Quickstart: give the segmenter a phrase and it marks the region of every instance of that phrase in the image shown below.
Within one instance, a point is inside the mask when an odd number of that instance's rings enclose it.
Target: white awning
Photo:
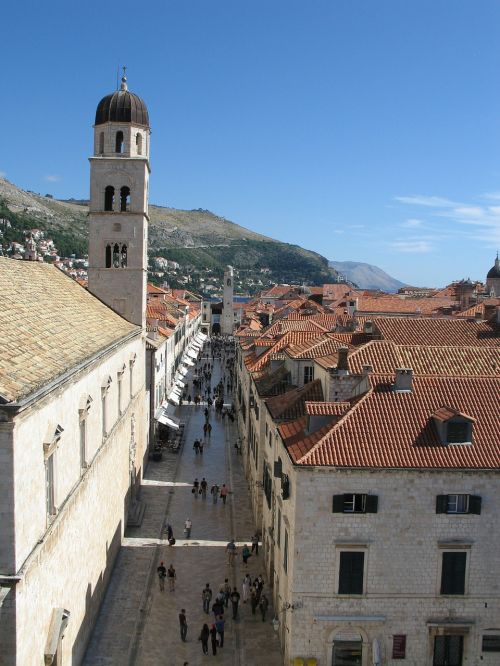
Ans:
[[[178,370],[178,372],[181,376],[185,376],[188,372],[188,368],[182,365],[181,365]]]
[[[188,356],[195,360],[197,359],[198,355],[194,350],[190,349],[188,349],[186,353]]]
[[[157,421],[175,430],[179,429],[180,425],[180,421],[171,415],[168,414],[167,409],[161,408],[161,414],[157,417],[155,417]]]
[[[169,395],[168,400],[175,405],[179,405],[180,403],[180,399],[179,395],[173,392]]]
[[[186,366],[194,367],[195,365],[195,363],[188,357],[183,361]]]
[[[176,379],[175,382],[176,386],[180,387],[181,389],[185,387],[186,384],[180,379]]]
[[[202,339],[200,340],[205,341],[208,337],[209,336],[203,333],[204,332],[199,331],[196,337]]]
[[[167,418],[166,421],[165,425],[166,425],[170,428],[176,430],[178,430],[180,426],[171,419],[171,417]]]

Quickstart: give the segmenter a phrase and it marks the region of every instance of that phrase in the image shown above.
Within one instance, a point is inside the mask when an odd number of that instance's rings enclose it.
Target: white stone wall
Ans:
[[[123,158],[132,157],[149,157],[149,148],[150,130],[143,127],[135,126],[128,123],[106,123],[101,125],[95,126],[94,133],[94,155],[115,156],[119,156]],[[123,151],[120,155],[115,152],[116,146],[116,134],[119,130],[123,132]],[[138,154],[136,139],[138,133],[142,136],[142,154]],[[104,152],[100,154],[100,135],[104,134]]]
[[[432,664],[432,642],[427,624],[428,620],[449,616],[472,619],[473,624],[464,642],[464,664],[478,664],[482,632],[487,627],[500,627],[500,536],[498,532],[497,508],[500,498],[498,475],[488,473],[376,471],[353,471],[326,469],[293,471],[287,464],[285,473],[292,472],[291,498],[283,503],[285,514],[293,527],[289,546],[292,563],[281,595],[287,602],[303,604],[303,608],[285,614],[289,625],[287,652],[289,656],[315,656],[320,664],[330,664],[331,637],[335,631],[364,631],[370,644],[374,637],[381,640],[385,664],[399,663],[390,658],[393,634],[407,634],[407,657],[405,663],[417,666]],[[439,542],[470,541],[466,596],[440,596],[440,569],[443,549]],[[339,554],[342,549],[351,550],[364,548],[366,594],[357,597],[337,595]],[[378,512],[374,514],[332,514],[332,495],[346,492],[370,493],[379,496]],[[482,515],[457,515],[435,514],[436,494],[473,494],[482,496]],[[384,621],[363,620],[347,622],[314,620],[319,615],[332,616],[385,617]],[[481,663],[495,663],[485,654]],[[364,657],[369,658],[369,646]]]
[[[127,508],[130,479],[131,439],[135,442],[135,473],[140,477],[146,448],[148,411],[146,405],[144,367],[144,341],[140,336],[119,347],[18,415],[15,419],[13,477],[10,481],[15,500],[15,556],[13,561],[1,561],[1,570],[18,574],[21,580],[9,594],[15,595],[15,603],[10,612],[16,615],[16,640],[17,658],[4,652],[4,664],[28,664],[43,663],[43,656],[53,607],[65,607],[71,614],[63,643],[66,663],[79,663],[115,556],[121,541]],[[43,443],[50,425],[61,425],[64,429],[55,453],[57,515],[48,523],[46,509],[45,471]],[[80,462],[79,408],[87,395],[93,397],[87,420],[87,452],[88,468],[81,470]],[[106,400],[108,435],[103,441],[101,387],[107,376],[112,379]],[[119,415],[117,378],[124,365],[121,411]],[[133,367],[132,392],[130,396],[130,367]],[[0,626],[0,644],[5,639]]]

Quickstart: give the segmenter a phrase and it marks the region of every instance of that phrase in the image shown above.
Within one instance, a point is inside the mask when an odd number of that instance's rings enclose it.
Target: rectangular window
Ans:
[[[470,442],[470,426],[469,422],[465,421],[461,421],[457,422],[447,422],[447,442],[451,444],[456,443],[465,443]]]
[[[46,491],[46,509],[48,517],[55,515],[56,511],[55,506],[55,480],[54,457],[54,453],[46,458],[45,463]]]
[[[122,414],[122,376],[123,375],[119,374],[117,379],[118,395],[117,399],[118,401],[118,415],[121,416]]]
[[[304,384],[310,383],[314,378],[314,367],[312,366],[305,366],[304,369]]]
[[[102,410],[102,434],[103,440],[107,435],[107,428],[106,407],[106,393],[104,392],[102,396],[101,404]]]
[[[462,494],[451,494],[449,495],[438,495],[436,498],[436,513],[459,514],[472,514],[481,515],[481,496]]]
[[[406,635],[394,635],[393,638],[392,659],[405,659],[406,655]]]
[[[378,496],[359,493],[346,493],[339,495],[334,495],[333,498],[332,512],[337,513],[377,513],[378,509]]]
[[[281,544],[281,509],[278,509],[277,525],[276,528],[277,529],[276,540],[277,544],[279,548]]]
[[[482,640],[482,652],[500,652],[500,635],[483,635]]]
[[[465,595],[465,579],[467,556],[467,552],[459,552],[450,551],[442,553],[442,558],[441,588],[440,593],[443,595]]]
[[[283,560],[283,567],[286,574],[288,571],[288,532],[285,528],[284,539]]]
[[[81,419],[79,425],[79,429],[80,451],[80,464],[81,470],[85,468],[87,464],[87,438],[86,419]]]
[[[338,594],[355,594],[359,595],[363,594],[363,585],[364,569],[365,553],[361,551],[340,551],[339,579]]]

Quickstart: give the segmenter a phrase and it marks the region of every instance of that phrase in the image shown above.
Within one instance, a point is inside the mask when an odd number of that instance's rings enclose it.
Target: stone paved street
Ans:
[[[198,407],[185,405],[177,408],[176,416],[186,423],[184,446],[178,454],[165,453],[161,462],[150,462],[143,481],[142,497],[147,506],[142,526],[127,531],[84,661],[85,666],[121,665],[156,666],[183,666],[185,660],[192,666],[208,661],[225,665],[254,665],[278,666],[282,663],[279,642],[271,624],[273,610],[270,604],[265,623],[258,612],[253,617],[249,604],[240,604],[239,619],[232,621],[231,604],[225,613],[226,626],[223,648],[219,648],[216,656],[204,656],[198,639],[203,623],[212,624],[214,616],[203,613],[201,590],[208,581],[215,595],[226,578],[240,590],[245,571],[241,560],[241,544],[250,542],[254,529],[247,485],[239,456],[233,447],[237,434],[234,425],[211,412],[212,434],[203,454],[196,456],[192,447],[193,440],[202,435],[204,404]],[[206,500],[191,494],[194,477],[206,477],[209,489],[213,483],[228,485],[232,491],[225,506],[220,499],[214,506],[209,493]],[[167,567],[172,563],[177,572],[176,591],[169,592],[167,582],[164,592],[160,592],[155,568],[162,559]],[[224,548],[232,536],[237,543],[239,551],[234,568],[228,567]],[[185,607],[188,625],[187,643],[180,640],[178,614]],[[160,530],[166,519],[173,527],[176,545],[170,548]],[[259,557],[250,557],[248,570],[252,578],[265,572]],[[188,516],[193,522],[191,540],[184,541],[183,525]],[[216,386],[220,376],[220,362],[215,360],[211,385]],[[264,590],[271,604],[272,597],[266,583]]]

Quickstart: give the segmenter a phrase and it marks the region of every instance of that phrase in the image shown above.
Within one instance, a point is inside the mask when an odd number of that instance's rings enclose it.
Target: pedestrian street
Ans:
[[[225,627],[223,647],[213,657],[210,641],[208,657],[204,655],[199,637],[204,622],[211,628],[215,617],[203,611],[202,590],[208,582],[213,593],[210,608],[226,578],[242,595],[242,582],[247,571],[253,579],[264,572],[262,552],[249,558],[248,567],[243,566],[241,551],[244,544],[250,546],[255,530],[242,460],[234,446],[237,436],[236,425],[216,415],[215,409],[210,409],[210,422],[213,428],[202,454],[195,455],[193,441],[203,436],[205,402],[198,406],[185,404],[178,407],[175,414],[185,425],[184,443],[179,453],[165,452],[160,462],[151,461],[144,475],[141,496],[147,506],[141,527],[127,530],[101,611],[88,648],[84,664],[90,666],[133,664],[140,666],[183,666],[186,660],[190,666],[210,662],[227,665],[253,665],[277,666],[283,663],[278,638],[272,626],[272,595],[266,582],[263,591],[270,603],[264,623],[258,608],[253,616],[249,602],[240,601],[236,622],[232,619],[231,602],[224,613]],[[162,560],[167,570],[172,564],[176,571],[175,590],[170,592],[168,580],[161,592],[156,569]],[[225,483],[231,490],[225,505],[220,498],[214,505],[209,489],[216,483],[220,487]],[[201,481],[204,476],[208,484],[207,498],[191,493],[194,479]],[[181,641],[178,615],[185,608],[188,627],[186,643]],[[229,566],[225,547],[232,537],[238,550],[233,567]],[[163,527],[166,521],[172,526],[176,543],[169,547]],[[212,386],[216,385],[220,377],[220,361],[216,359],[213,366]],[[186,518],[192,521],[191,539],[185,539],[183,529]],[[233,401],[226,393],[225,403]]]

